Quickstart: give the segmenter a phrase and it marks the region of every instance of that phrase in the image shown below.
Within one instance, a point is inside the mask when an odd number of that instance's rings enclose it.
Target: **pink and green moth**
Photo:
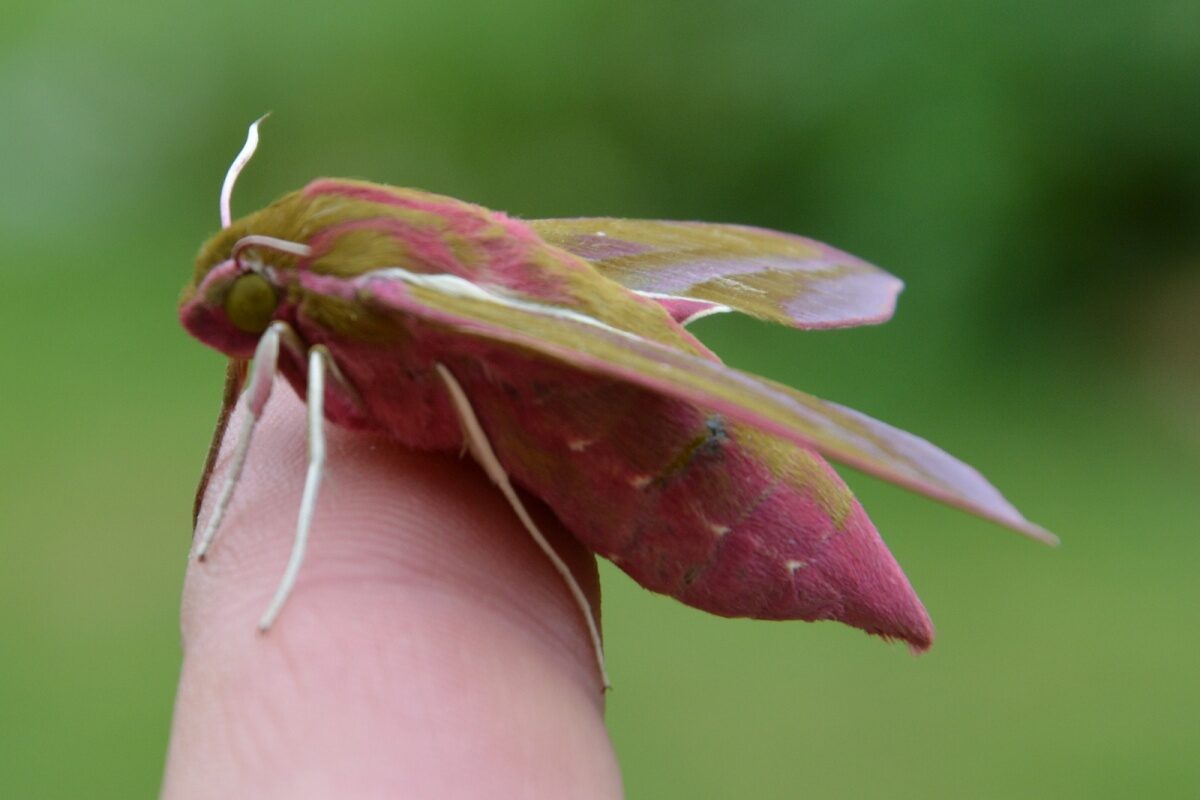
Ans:
[[[564,578],[589,627],[605,684],[603,657],[593,611],[575,581],[529,517],[516,486],[543,501],[587,548],[615,563],[642,586],[720,616],[767,619],[836,620],[922,651],[932,645],[933,627],[920,600],[865,512],[826,457],[1052,544],[1055,537],[1026,519],[977,472],[924,440],[840,406],[729,367],[688,332],[685,325],[707,314],[736,311],[805,330],[881,323],[891,316],[901,281],[855,257],[800,236],[738,225],[597,218],[525,221],[437,194],[353,180],[318,179],[257,212],[233,221],[228,207],[233,185],[258,143],[257,121],[227,175],[221,195],[222,230],[203,246],[181,304],[181,320],[188,332],[232,358],[224,420],[252,357],[243,401],[248,409],[227,480],[196,546],[197,557],[205,556],[233,495],[256,422],[279,371],[308,402],[310,459],[292,556],[260,629],[272,626],[301,566],[323,470],[324,421],[382,435],[411,448],[451,452],[469,449]]]

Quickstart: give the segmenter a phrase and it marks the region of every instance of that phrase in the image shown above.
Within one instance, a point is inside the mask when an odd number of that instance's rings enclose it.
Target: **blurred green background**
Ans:
[[[848,475],[939,625],[939,644],[922,659],[839,626],[716,620],[644,591],[606,566],[604,611],[612,676],[609,719],[631,797],[1159,798],[1200,796],[1200,182],[1200,6],[1195,1],[966,3],[930,0],[824,2],[591,2],[107,4],[9,1],[0,26],[0,382],[0,797],[150,797],[158,788],[178,663],[177,607],[194,487],[221,391],[223,359],[184,336],[174,306],[200,242],[217,227],[217,188],[250,120],[273,109],[260,154],[239,186],[234,212],[246,212],[318,175],[359,176],[456,195],[523,216],[610,215],[738,221],[806,233],[868,258],[907,280],[897,319],[884,327],[823,334],[778,330],[737,318],[705,319],[696,328],[728,360],[924,434],[981,469],[1030,516],[1064,537],[1057,552],[856,474]]]

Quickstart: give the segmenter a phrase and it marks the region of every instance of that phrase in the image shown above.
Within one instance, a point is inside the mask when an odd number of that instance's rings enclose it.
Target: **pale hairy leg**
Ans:
[[[197,560],[205,559],[232,499],[245,464],[255,427],[270,396],[277,370],[280,344],[285,337],[295,337],[289,326],[282,322],[276,322],[269,326],[260,338],[255,353],[247,385],[241,400],[248,410],[237,436],[232,464],[218,498],[195,550]]]
[[[566,564],[554,550],[534,522],[513,487],[506,472],[496,456],[462,387],[448,368],[439,363],[435,366],[446,385],[461,423],[467,444],[475,458],[492,481],[497,485],[532,538],[551,562],[567,586],[575,602],[582,611],[594,649],[597,664],[604,689],[611,688],[605,665],[602,641],[592,608],[583,591]]]
[[[259,632],[267,632],[277,618],[294,586],[305,556],[317,497],[323,476],[326,453],[324,426],[325,375],[327,366],[332,366],[332,360],[327,350],[322,346],[315,346],[309,353],[309,366],[307,378],[308,464],[293,547],[284,575],[266,611],[258,623]]]

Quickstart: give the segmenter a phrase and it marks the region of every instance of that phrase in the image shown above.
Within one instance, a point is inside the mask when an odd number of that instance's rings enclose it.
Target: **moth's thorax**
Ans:
[[[359,277],[393,268],[417,275],[446,276],[526,301],[585,315],[607,325],[698,352],[707,353],[682,327],[671,323],[657,303],[641,298],[599,275],[586,261],[545,243],[527,224],[483,207],[431,193],[351,180],[320,179],[235,222],[208,241],[198,255],[193,283],[185,291],[180,314],[187,329],[203,341],[233,357],[249,357],[259,333],[271,319],[291,320],[296,314],[329,325],[332,333],[340,337],[377,339],[390,337],[395,319],[379,317],[349,288]],[[231,291],[238,280],[249,268],[257,269],[272,285],[277,303],[274,315],[248,327],[230,308]],[[235,264],[234,248],[249,237],[268,238],[297,245],[303,255],[253,245],[246,247]]]

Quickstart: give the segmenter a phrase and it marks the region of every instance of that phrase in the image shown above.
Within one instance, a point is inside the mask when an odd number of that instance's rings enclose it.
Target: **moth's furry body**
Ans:
[[[377,433],[408,447],[440,451],[472,450],[564,578],[587,617],[599,658],[599,636],[592,612],[577,584],[530,520],[509,479],[543,501],[588,548],[619,565],[644,586],[720,615],[781,619],[836,619],[923,651],[934,636],[926,611],[856,499],[822,454],[1048,542],[1055,538],[1026,519],[976,471],[927,442],[854,411],[729,368],[685,330],[682,324],[705,314],[734,310],[804,329],[880,323],[891,315],[901,282],[865,262],[809,239],[745,226],[613,219],[522,221],[448,197],[358,181],[321,179],[236,222],[227,209],[232,182],[257,141],[257,122],[222,191],[222,231],[202,248],[180,315],[189,332],[237,360],[257,356],[247,403],[252,412],[238,449],[243,456],[276,365],[302,396],[330,370],[328,390],[309,393],[310,436],[320,437],[320,409],[334,423]],[[321,469],[311,463],[292,561],[263,625],[269,625],[290,588],[305,547]],[[214,514],[197,553],[204,554],[220,521]],[[229,503],[237,468],[216,507]]]
[[[715,360],[663,307],[608,280],[577,256],[546,244],[524,223],[473,205],[434,195],[355,182],[323,180],[231,225],[204,248],[197,262],[198,295],[185,301],[184,322],[193,333],[235,357],[250,357],[258,337],[223,320],[223,296],[238,270],[227,258],[235,242],[251,233],[307,244],[313,249],[309,257],[268,254],[282,297],[273,318],[289,323],[308,346],[323,344],[361,399],[357,404],[331,388],[325,414],[334,423],[379,433],[415,449],[454,451],[463,448],[462,431],[434,364],[444,363],[462,383],[504,467],[516,483],[545,502],[588,548],[611,559],[642,585],[718,615],[780,619],[835,619],[925,648],[933,633],[924,610],[861,507],[831,468],[815,453],[683,401],[405,314],[380,297],[363,278],[391,266],[430,275],[450,274],[526,301],[587,315],[602,324]],[[305,389],[304,362],[285,352],[280,367],[302,397]]]

